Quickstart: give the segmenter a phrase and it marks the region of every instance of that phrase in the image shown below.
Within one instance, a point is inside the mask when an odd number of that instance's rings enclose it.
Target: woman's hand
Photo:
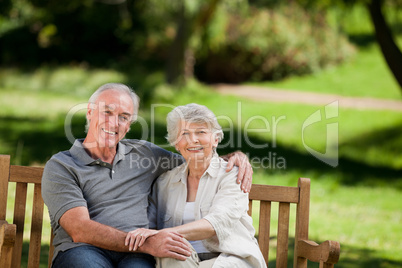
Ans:
[[[125,246],[129,246],[129,250],[131,251],[135,251],[144,244],[145,240],[149,237],[154,235],[158,233],[160,231],[155,230],[142,228],[138,228],[138,229],[128,232],[125,241]]]

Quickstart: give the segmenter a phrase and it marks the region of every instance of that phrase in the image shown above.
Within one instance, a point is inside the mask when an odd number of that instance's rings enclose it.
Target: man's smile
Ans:
[[[108,134],[112,135],[116,135],[119,133],[112,131],[107,130],[103,128],[102,127],[102,131],[103,131]]]

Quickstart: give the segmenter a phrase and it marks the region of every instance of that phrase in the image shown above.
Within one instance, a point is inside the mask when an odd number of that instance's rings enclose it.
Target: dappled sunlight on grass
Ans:
[[[340,149],[344,154],[354,158],[361,157],[363,153],[367,161],[373,165],[389,166],[400,169],[402,168],[402,157],[400,157],[400,148],[402,148],[402,120],[383,128],[378,127],[374,130],[370,130],[364,133],[349,139],[342,143],[341,142]],[[383,115],[381,122],[389,121],[389,117]]]
[[[86,103],[87,100],[73,96],[67,96],[55,93],[37,92],[13,90],[0,90],[0,103],[2,110],[0,116],[4,117],[8,116],[18,118],[16,117],[24,118],[28,116],[33,119],[38,118],[54,119],[61,115],[66,115],[69,110],[81,103]]]
[[[23,90],[26,92],[51,92],[60,94],[64,94],[70,97],[77,97],[87,99],[92,92],[101,85],[113,81],[125,82],[125,76],[121,73],[113,70],[99,69],[90,69],[83,66],[60,66],[56,67],[52,66],[45,66],[32,70],[23,71],[16,69],[0,69],[0,86],[2,89],[15,90]]]

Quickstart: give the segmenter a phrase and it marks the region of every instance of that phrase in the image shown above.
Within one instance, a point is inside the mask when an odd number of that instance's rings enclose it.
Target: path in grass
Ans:
[[[213,87],[220,93],[223,94],[240,96],[259,101],[280,102],[302,103],[307,104],[325,105],[335,101],[339,101],[339,106],[341,107],[358,109],[385,110],[402,111],[402,101],[380,99],[361,97],[347,97],[338,95],[296,91],[292,90],[281,90],[270,88],[245,85],[238,85],[218,84]]]

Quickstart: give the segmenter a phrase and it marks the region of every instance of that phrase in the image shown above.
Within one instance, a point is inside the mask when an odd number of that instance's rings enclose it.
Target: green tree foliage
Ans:
[[[126,0],[61,0],[57,1],[35,0],[15,0],[0,3],[6,7],[0,15],[0,20],[7,23],[0,24],[0,65],[37,66],[43,63],[57,64],[74,63],[106,67],[125,66],[140,65],[146,68],[165,68],[166,80],[171,83],[180,83],[193,74],[206,81],[223,82],[238,82],[246,80],[279,79],[288,75],[310,73],[332,64],[338,64],[352,55],[353,50],[343,35],[327,24],[325,10],[334,4],[333,1],[319,0],[295,0],[286,2],[270,0]],[[335,2],[342,5],[344,1],[340,0]]]
[[[381,50],[390,70],[399,84],[402,91],[402,52],[395,39],[395,35],[392,31],[389,19],[384,11],[387,7],[387,11],[392,10],[397,12],[401,12],[402,6],[402,0],[323,0],[295,0],[303,6],[321,12],[324,10],[333,6],[343,7],[346,13],[349,7],[357,4],[366,6],[367,10],[370,15],[374,29],[376,38]],[[397,30],[399,34],[401,30],[401,20],[397,22],[398,28]]]
[[[0,16],[2,16],[7,15],[7,14],[10,10],[12,6],[12,4],[11,0],[4,0],[0,1]]]
[[[45,62],[55,63],[78,62],[87,62],[91,64],[103,66],[120,60],[126,56],[131,46],[136,42],[135,37],[141,36],[142,22],[136,20],[136,16],[130,16],[128,20],[124,14],[140,13],[141,6],[136,12],[137,5],[133,4],[128,8],[128,1],[121,4],[107,4],[92,0],[82,1],[69,0],[51,1],[33,0],[35,1],[16,0],[10,12],[9,18],[14,14],[19,18],[19,25],[1,35],[1,64],[35,65]],[[31,10],[30,14],[26,14],[26,10]],[[130,12],[126,11],[130,8]]]

